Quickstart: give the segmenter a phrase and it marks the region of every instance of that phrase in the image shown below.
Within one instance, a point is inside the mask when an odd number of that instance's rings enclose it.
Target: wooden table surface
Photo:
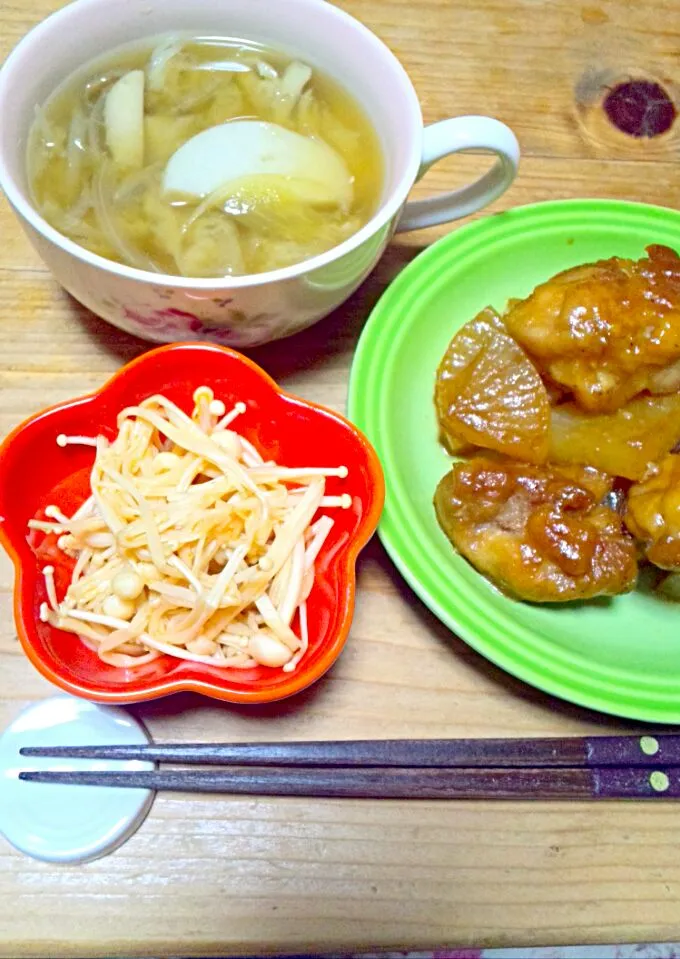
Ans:
[[[680,937],[680,810],[677,806],[558,804],[459,804],[161,797],[138,833],[113,855],[83,867],[56,867],[27,859],[0,839],[0,954],[6,956],[193,955],[308,951],[665,940]],[[658,79],[673,97],[679,73],[680,4],[659,0],[651,7],[622,0],[425,0],[343,0],[343,5],[387,41],[412,75],[428,122],[463,113],[490,113],[514,127],[523,148],[520,176],[494,210],[539,200],[586,195],[678,205],[678,141],[670,135],[637,141],[609,127],[597,105],[601,88],[627,74]],[[502,674],[441,626],[403,584],[376,539],[361,558],[357,612],[349,643],[336,668],[311,691],[289,702],[264,708],[232,708],[186,695],[135,709],[158,740],[527,735],[564,735],[635,728],[549,698]],[[0,431],[4,433],[35,409],[96,387],[117,367],[147,347],[82,310],[58,288],[32,251],[4,202],[0,210]],[[400,236],[364,288],[338,313],[297,338],[255,351],[253,356],[288,389],[343,410],[352,351],[371,306],[392,277],[437,231]],[[12,624],[10,563],[3,557],[0,569],[0,729],[25,706],[54,692],[21,655]],[[1,0],[0,46],[3,57],[28,28],[61,4],[58,0]],[[443,163],[426,178],[423,189],[443,189],[467,178],[486,161],[468,156]]]

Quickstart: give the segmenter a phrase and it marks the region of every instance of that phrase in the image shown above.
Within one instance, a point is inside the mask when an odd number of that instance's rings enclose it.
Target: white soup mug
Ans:
[[[107,0],[76,0],[37,25],[14,49],[0,72],[0,184],[36,249],[59,283],[85,306],[117,327],[156,343],[204,337],[237,347],[248,347],[286,336],[311,325],[346,300],[373,268],[395,231],[418,229],[458,219],[484,207],[509,187],[517,171],[520,150],[515,136],[506,125],[489,117],[467,116],[444,120],[424,128],[418,98],[404,69],[386,45],[356,19],[324,0],[210,0],[126,0],[123,5]],[[245,38],[278,48],[333,76],[362,105],[379,136],[384,154],[385,171],[382,195],[373,218],[354,235],[335,248],[298,264],[266,273],[218,279],[196,279],[150,273],[102,258],[63,236],[43,219],[30,199],[26,170],[26,140],[37,106],[43,104],[58,85],[82,65],[123,44],[173,32]],[[490,171],[463,189],[416,202],[406,202],[411,188],[433,163],[450,154],[470,150],[494,153],[498,158]]]

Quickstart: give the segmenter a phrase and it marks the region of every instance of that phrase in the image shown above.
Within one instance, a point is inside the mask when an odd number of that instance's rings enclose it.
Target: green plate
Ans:
[[[448,627],[500,667],[531,684],[570,701],[616,715],[657,722],[680,723],[680,607],[657,598],[643,585],[631,594],[613,599],[555,606],[540,606],[514,601],[501,594],[454,551],[437,524],[431,500],[438,481],[450,468],[450,460],[439,445],[432,397],[435,369],[453,333],[487,304],[503,310],[509,297],[524,297],[540,282],[573,265],[615,255],[638,258],[652,242],[680,249],[680,212],[646,205],[602,200],[575,200],[531,205],[477,221],[452,233],[423,252],[394,281],[374,309],[358,345],[350,380],[349,415],[374,444],[384,467],[388,495],[379,532],[389,554],[413,590]]]

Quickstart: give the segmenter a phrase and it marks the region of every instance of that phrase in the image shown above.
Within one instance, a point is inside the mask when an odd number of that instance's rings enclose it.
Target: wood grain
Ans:
[[[201,798],[163,795],[136,836],[110,857],[81,867],[55,867],[28,860],[0,839],[0,956],[197,955],[478,945],[516,945],[677,939],[680,934],[680,865],[674,843],[680,812],[671,806],[559,804],[445,804],[296,799]],[[428,122],[454,114],[489,113],[512,125],[523,144],[520,178],[491,211],[549,198],[601,195],[678,206],[678,142],[674,133],[646,143],[614,134],[588,106],[594,90],[618,76],[641,72],[678,91],[680,7],[674,0],[660,0],[651,8],[621,0],[550,0],[342,0],[341,4],[379,34],[399,55],[414,80]],[[278,706],[233,709],[185,695],[134,709],[160,741],[485,736],[560,736],[634,731],[636,727],[591,714],[544,696],[499,672],[445,630],[404,586],[376,540],[361,558],[357,614],[349,643],[337,667],[310,692]],[[0,433],[40,407],[96,387],[116,368],[146,347],[78,308],[50,279],[4,205],[0,209]],[[371,278],[343,310],[296,338],[252,354],[287,388],[342,410],[352,350],[371,307],[386,285],[421,247],[445,231],[431,230],[399,237]],[[11,568],[0,560],[0,727],[11,721],[23,706],[54,692],[22,657],[11,624]],[[62,3],[57,0],[0,0],[0,57],[33,25]],[[455,187],[487,161],[469,155],[439,165],[418,187],[416,193]]]

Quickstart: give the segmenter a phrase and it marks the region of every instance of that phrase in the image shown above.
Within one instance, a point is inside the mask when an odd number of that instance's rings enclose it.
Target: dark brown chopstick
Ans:
[[[590,767],[624,766],[653,768],[680,765],[680,735],[662,735],[574,738],[396,740],[256,743],[123,745],[70,747],[25,747],[20,750],[23,756],[146,761],[209,765],[329,767],[487,768]]]
[[[122,787],[197,793],[218,793],[279,796],[377,799],[600,800],[628,799],[635,800],[677,800],[680,796],[680,769],[611,768],[549,769],[401,769],[395,768],[335,769],[234,769],[226,771],[184,770],[117,772],[72,771],[64,772],[21,772],[19,778],[40,783]]]

